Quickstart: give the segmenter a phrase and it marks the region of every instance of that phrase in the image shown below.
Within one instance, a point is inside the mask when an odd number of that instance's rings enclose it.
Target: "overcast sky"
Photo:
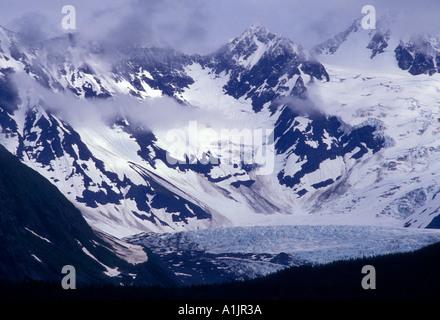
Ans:
[[[424,31],[432,32],[440,30],[440,1],[434,0],[411,1],[407,0],[228,0],[68,0],[1,0],[0,5],[0,24],[15,31],[20,31],[27,34],[28,38],[33,40],[56,35],[65,31],[61,27],[62,14],[61,10],[64,5],[72,5],[76,8],[77,20],[77,32],[90,38],[104,40],[113,45],[126,44],[131,42],[168,44],[180,50],[190,53],[208,53],[217,49],[228,40],[239,35],[250,25],[259,24],[266,26],[271,31],[285,36],[307,47],[314,45],[347,28],[353,20],[362,16],[361,10],[365,4],[375,5],[378,17],[387,10],[404,9],[409,15],[399,22],[404,32]]]

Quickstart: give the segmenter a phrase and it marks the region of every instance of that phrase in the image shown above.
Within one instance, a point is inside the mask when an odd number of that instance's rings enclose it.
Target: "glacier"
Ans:
[[[402,252],[409,252],[440,241],[440,230],[373,226],[339,225],[283,225],[277,226],[234,227],[197,230],[168,233],[145,233],[129,237],[124,240],[134,244],[144,246],[157,255],[162,262],[167,264],[180,280],[185,284],[215,283],[233,280],[244,280],[262,276],[281,270],[290,266],[311,265],[325,264],[340,260],[346,260]]]

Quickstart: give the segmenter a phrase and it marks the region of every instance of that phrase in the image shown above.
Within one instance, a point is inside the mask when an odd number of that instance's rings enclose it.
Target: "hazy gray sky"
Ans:
[[[361,10],[364,5],[370,4],[375,5],[378,17],[387,10],[404,9],[409,15],[400,21],[402,32],[425,31],[431,32],[440,30],[440,0],[371,0],[204,0],[65,0],[1,0],[0,5],[0,24],[13,30],[25,32],[30,40],[52,36],[64,32],[61,26],[62,15],[61,8],[69,4],[75,6],[77,17],[77,32],[91,38],[104,39],[110,44],[126,44],[131,42],[152,43],[164,43],[189,53],[205,53],[213,51],[230,39],[242,33],[244,29],[253,24],[262,24],[272,31],[281,34],[307,47],[317,44],[349,26],[351,22],[362,15]]]

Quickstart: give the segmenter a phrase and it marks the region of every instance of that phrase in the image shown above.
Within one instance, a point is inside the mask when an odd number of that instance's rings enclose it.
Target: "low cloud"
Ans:
[[[14,19],[10,22],[9,26],[13,31],[17,32],[20,39],[22,43],[33,46],[39,42],[56,35],[49,20],[48,20],[46,16],[40,13],[35,13],[31,12],[22,15]]]
[[[68,3],[76,7],[77,19],[77,32],[93,40],[101,40],[109,47],[122,47],[134,44],[158,44],[171,46],[178,50],[190,53],[209,53],[214,51],[230,39],[239,35],[244,29],[253,24],[262,24],[272,31],[281,34],[306,47],[310,48],[344,30],[356,19],[362,17],[362,7],[368,4],[375,6],[378,19],[389,11],[399,12],[396,23],[396,29],[400,36],[417,33],[438,33],[440,24],[437,16],[440,11],[440,1],[434,0],[372,0],[368,2],[357,0],[238,0],[207,1],[203,0],[130,0],[126,1],[112,0],[99,0],[93,1],[73,0]],[[44,38],[65,32],[61,27],[61,8],[65,5],[54,0],[39,0],[37,6],[35,0],[5,0],[0,3],[0,25],[26,33],[28,40]]]
[[[106,99],[93,98],[81,99],[68,90],[61,92],[54,92],[44,87],[22,71],[11,76],[13,83],[20,83],[18,88],[23,107],[31,108],[37,105],[77,128],[85,127],[90,128],[99,124],[112,125],[117,120],[126,119],[129,123],[155,133],[159,133],[178,128],[186,128],[191,121],[197,121],[200,127],[211,128],[218,130],[229,128],[239,129],[250,126],[241,120],[225,114],[220,110],[207,110],[181,103],[173,98],[165,96],[150,98],[143,100],[132,96],[115,94],[112,98]]]

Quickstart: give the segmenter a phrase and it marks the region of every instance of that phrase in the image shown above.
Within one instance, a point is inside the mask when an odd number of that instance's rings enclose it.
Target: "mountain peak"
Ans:
[[[245,30],[242,35],[252,36],[255,35],[275,36],[276,36],[275,34],[270,31],[264,26],[260,24],[255,24],[257,25],[252,25]]]
[[[268,54],[275,56],[286,54],[303,56],[303,49],[292,41],[280,35],[273,33],[263,26],[261,25],[253,25],[248,28],[239,36],[231,40],[221,49],[216,53],[219,54],[228,56],[246,68],[250,68],[254,66],[262,56]]]
[[[427,74],[432,75],[436,73],[440,73],[440,38],[425,31],[421,32],[417,30],[402,32],[402,20],[404,16],[402,12],[385,12],[377,21],[375,30],[363,30],[360,18],[355,20],[347,29],[337,34],[332,38],[316,46],[312,50],[312,54],[326,56],[326,61],[335,64],[358,66],[368,64],[369,68],[376,67],[383,70],[383,62],[373,63],[378,56],[387,57],[378,60],[388,59],[397,60],[397,65],[403,70],[407,70],[411,75]],[[395,63],[387,63],[391,68],[396,65]]]
[[[279,35],[273,33],[266,28],[262,25],[258,24],[259,25],[253,25],[247,28],[240,36],[235,38],[230,41],[231,44],[235,44],[243,42],[247,43],[251,43],[260,42],[267,45],[270,42],[274,40],[282,40],[280,39],[289,40]]]

